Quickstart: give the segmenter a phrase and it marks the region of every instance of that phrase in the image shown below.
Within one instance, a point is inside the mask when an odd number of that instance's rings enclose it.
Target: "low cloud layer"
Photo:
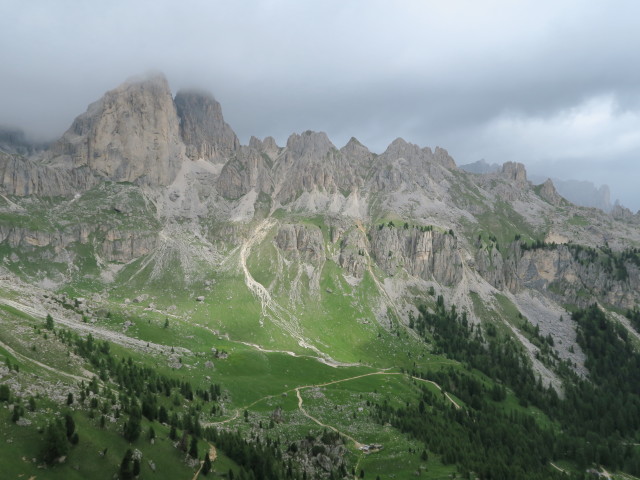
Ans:
[[[34,0],[29,2],[10,0],[1,3],[0,60],[4,70],[0,79],[0,124],[19,126],[36,137],[57,137],[88,104],[130,76],[150,70],[164,71],[173,89],[196,87],[211,91],[222,104],[226,119],[245,143],[250,135],[273,136],[282,144],[290,133],[309,129],[326,131],[338,147],[354,136],[379,153],[398,135],[417,144],[446,147],[460,165],[484,158],[490,162],[523,161],[531,172],[610,184],[613,196],[634,209],[640,209],[640,196],[634,180],[640,177],[640,67],[637,61],[639,4],[632,2],[453,1],[449,2],[336,0],[305,2],[275,0],[234,2],[185,1],[91,2]]]

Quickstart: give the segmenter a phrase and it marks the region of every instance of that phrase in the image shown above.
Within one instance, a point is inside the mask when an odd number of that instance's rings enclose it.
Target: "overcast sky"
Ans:
[[[489,162],[522,161],[531,173],[610,184],[613,199],[636,210],[640,208],[640,1],[514,1],[295,0],[235,1],[112,0],[100,2],[76,0],[0,0],[0,124],[18,126],[35,136],[51,138],[61,135],[88,104],[129,77],[154,69],[165,73],[174,91],[192,86],[209,90],[221,102],[225,118],[245,144],[251,136],[274,136],[281,145],[291,133],[309,129],[325,131],[339,148],[352,136],[379,153],[397,136],[422,146],[445,146],[460,165],[484,158]]]

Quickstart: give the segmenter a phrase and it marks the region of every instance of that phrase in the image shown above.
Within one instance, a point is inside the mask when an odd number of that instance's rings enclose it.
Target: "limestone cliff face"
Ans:
[[[240,143],[236,135],[228,124],[224,120],[220,104],[208,93],[196,91],[179,91],[175,98],[175,104],[180,121],[180,131],[182,139],[185,143],[187,156],[193,160],[201,158],[209,160],[215,163],[223,163],[235,153],[240,147]]]
[[[367,258],[365,254],[367,250],[366,240],[363,233],[360,229],[354,228],[345,233],[342,238],[340,244],[340,251],[338,261],[340,266],[347,274],[357,278],[362,278],[367,268]]]
[[[249,146],[260,153],[266,155],[270,162],[273,163],[283,150],[282,147],[278,146],[274,138],[270,136],[262,140],[261,140],[253,136],[250,139]]]
[[[55,255],[61,254],[63,251],[72,250],[75,246],[92,244],[101,259],[111,262],[126,263],[148,253],[154,249],[157,244],[157,233],[153,231],[139,230],[120,230],[109,227],[92,224],[78,224],[69,226],[61,230],[47,230],[27,228],[20,226],[0,225],[0,243],[6,243],[9,247],[23,251],[31,251],[38,248],[50,247]]]
[[[638,266],[630,262],[625,262],[626,278],[618,277],[614,270],[609,270],[599,262],[590,260],[584,252],[576,254],[570,251],[569,247],[563,245],[553,249],[541,249],[525,251],[517,262],[515,272],[522,287],[541,289],[547,289],[571,303],[581,306],[586,306],[592,303],[595,299],[622,308],[633,308],[640,300],[640,277]]]
[[[46,197],[69,196],[76,191],[90,188],[95,185],[98,181],[87,166],[73,169],[58,169],[38,163],[23,157],[0,153],[0,174],[1,190],[7,195],[25,196],[34,195]]]
[[[611,216],[615,219],[625,221],[631,223],[640,224],[640,210],[635,214],[629,209],[617,203],[611,210]]]
[[[318,227],[305,225],[300,225],[286,224],[281,226],[275,238],[275,242],[278,248],[284,252],[286,256],[293,257],[298,260],[310,264],[317,265],[323,261],[325,254],[322,233]]]
[[[276,191],[277,197],[283,204],[294,200],[303,192],[310,192],[316,190],[327,193],[341,193],[345,196],[363,183],[363,179],[359,174],[359,166],[351,163],[330,141],[325,133],[307,131],[301,134],[294,134],[289,137],[286,148],[274,169],[274,178],[278,186]]]
[[[497,289],[502,289],[506,287],[505,270],[505,266],[502,255],[493,243],[487,246],[480,246],[477,251],[475,257],[475,265],[478,270],[487,281]]]
[[[414,144],[407,142],[400,137],[392,142],[378,160],[374,168],[372,178],[373,188],[384,192],[395,193],[401,190],[416,186],[428,190],[432,189],[435,183],[445,180],[444,169],[455,168],[455,163],[444,149],[437,148],[435,155],[429,147],[421,148]]]
[[[640,302],[640,267],[631,261],[625,261],[622,275],[613,268],[607,267],[606,263],[596,260],[584,251],[573,252],[568,245],[559,245],[542,248],[523,250],[518,242],[514,242],[509,248],[504,258],[495,248],[480,248],[476,254],[476,265],[478,270],[487,281],[498,289],[507,289],[514,293],[527,289],[534,289],[552,296],[564,303],[586,306],[597,300],[623,309],[632,308]]]
[[[434,160],[439,163],[446,168],[451,169],[456,169],[457,167],[455,162],[453,158],[449,154],[447,150],[443,148],[437,146],[433,155]],[[428,153],[432,151],[427,147]]]
[[[514,162],[505,162],[502,168],[501,175],[508,180],[517,183],[527,183],[527,176],[525,167],[523,164]]]
[[[126,263],[152,252],[158,244],[158,239],[157,232],[153,231],[144,231],[111,229],[109,228],[102,231],[103,240],[98,242],[98,250],[100,257],[110,262]]]
[[[168,185],[174,180],[184,158],[184,146],[181,141],[179,120],[167,81],[162,75],[145,79],[130,81],[105,94],[103,98],[89,106],[88,110],[74,121],[71,127],[46,155],[46,161],[60,167],[72,168],[87,167],[107,179],[115,181],[125,181],[151,185]]]
[[[446,285],[455,285],[462,279],[463,263],[457,249],[457,241],[455,237],[446,233],[435,232],[431,230],[423,231],[417,228],[390,228],[386,226],[382,228],[376,227],[370,230],[371,242],[371,254],[377,264],[389,275],[393,275],[398,268],[403,268],[412,275],[417,276],[425,280],[433,280]]]
[[[249,147],[241,147],[230,160],[226,162],[216,182],[216,189],[225,197],[231,199],[237,199],[253,190],[257,193],[263,193],[272,194],[274,187],[269,166],[265,159],[256,149]]]
[[[557,206],[563,202],[563,198],[559,195],[551,179],[547,179],[540,187],[540,196],[551,204]]]

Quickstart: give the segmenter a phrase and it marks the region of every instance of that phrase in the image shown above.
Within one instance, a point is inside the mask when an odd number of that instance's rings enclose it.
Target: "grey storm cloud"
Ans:
[[[633,1],[592,2],[576,1],[422,1],[332,0],[308,2],[276,0],[254,1],[134,1],[84,2],[77,0],[4,0],[0,5],[3,27],[0,31],[0,124],[19,126],[32,136],[52,138],[61,134],[88,105],[129,77],[149,70],[164,71],[173,89],[195,87],[211,91],[221,103],[226,118],[244,143],[252,136],[273,136],[282,144],[291,133],[309,129],[326,131],[338,147],[354,136],[379,153],[397,136],[421,145],[444,146],[461,165],[483,158],[490,162],[523,161],[535,173],[611,184],[613,195],[632,208],[640,209],[640,195],[632,180],[640,177],[640,64],[638,59],[640,4]]]

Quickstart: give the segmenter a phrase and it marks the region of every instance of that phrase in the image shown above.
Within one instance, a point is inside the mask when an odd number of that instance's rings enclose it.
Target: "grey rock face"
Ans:
[[[608,185],[602,185],[598,187],[593,182],[575,180],[571,179],[567,180],[551,177],[551,179],[558,193],[567,200],[576,205],[599,208],[605,212],[611,212],[613,207],[611,203],[611,193]],[[535,174],[530,174],[527,178],[535,184],[543,183],[547,177]]]
[[[260,140],[253,136],[250,138],[249,147],[250,147],[256,150],[260,153],[266,155],[271,163],[278,157],[283,148],[278,146],[274,138],[270,136],[265,138],[264,140]]]
[[[554,185],[551,179],[547,179],[540,187],[540,196],[551,204],[556,206],[561,204],[563,200],[556,190]]]
[[[252,190],[264,193],[271,194],[274,188],[269,166],[266,162],[265,158],[255,149],[248,147],[242,147],[236,153],[224,166],[216,182],[217,189],[225,198],[235,199],[239,198]]]
[[[517,183],[527,183],[527,176],[525,167],[523,164],[514,162],[504,162],[501,173],[503,177],[510,181]]]
[[[88,167],[84,167],[73,169],[56,169],[19,156],[0,153],[0,176],[2,192],[11,195],[22,196],[37,195],[45,197],[66,196],[72,195],[75,191],[88,189],[96,184],[97,180]]]
[[[437,147],[435,155],[429,147],[422,148],[399,138],[392,142],[376,163],[372,176],[373,189],[393,193],[403,189],[417,187],[432,191],[434,182],[442,182],[445,178],[444,172],[448,169],[455,168],[455,163],[444,149]]]
[[[385,226],[381,229],[377,227],[370,230],[372,255],[379,266],[389,275],[393,275],[398,268],[403,268],[408,272],[425,280],[433,280],[446,285],[456,284],[461,280],[463,267],[462,260],[457,250],[457,241],[454,236],[444,233],[430,231],[422,231],[416,228],[390,228]]]
[[[562,303],[574,304],[580,306],[588,306],[596,299],[623,309],[632,308],[640,302],[640,268],[630,260],[623,263],[627,274],[626,278],[616,278],[615,271],[608,271],[604,265],[589,258],[586,252],[573,253],[567,245],[560,245],[530,250],[521,250],[519,242],[513,242],[504,258],[495,248],[480,248],[476,254],[476,265],[478,270],[487,281],[498,289],[508,289],[514,294],[526,289],[534,289],[558,299]]]
[[[477,160],[479,161],[459,166],[459,168],[470,173],[483,174],[496,173],[501,170],[501,166],[495,163],[490,164],[484,159]]]
[[[367,267],[365,254],[367,247],[364,235],[359,229],[350,229],[344,236],[341,242],[338,263],[344,269],[347,274],[357,278],[362,278]]]
[[[77,117],[68,131],[53,146],[44,159],[55,165],[70,168],[87,167],[109,180],[133,182],[151,185],[167,185],[172,182],[184,158],[184,147],[180,138],[179,121],[167,81],[162,75],[146,79],[130,81],[105,94],[103,98],[89,106],[87,112]]]
[[[180,130],[181,136],[187,148],[186,152],[188,157],[194,160],[201,158],[223,163],[239,149],[240,143],[236,135],[228,124],[224,120],[220,104],[208,93],[193,91],[179,91],[175,98],[175,104],[180,121]]]
[[[307,131],[303,133],[291,135],[288,140],[287,146],[273,172],[274,178],[279,185],[277,192],[277,197],[283,204],[295,199],[303,192],[310,192],[316,190],[329,193],[341,193],[346,196],[354,188],[362,184],[362,179],[357,174],[357,166],[350,164],[342,154],[329,140],[325,133]]]
[[[435,152],[433,155],[434,160],[446,168],[451,169],[456,169],[457,167],[455,162],[453,158],[451,157],[446,149],[440,147],[436,147]]]
[[[319,228],[305,225],[298,225],[286,224],[281,226],[275,238],[275,242],[279,249],[283,251],[285,255],[292,256],[299,260],[316,265],[320,263],[324,257],[324,246],[322,234]]]
[[[633,223],[637,223],[640,224],[640,211],[633,215],[633,212],[627,208],[617,203],[611,210],[611,215],[614,219],[621,220]]]
[[[502,255],[495,245],[491,244],[486,247],[480,247],[476,253],[475,259],[476,267],[478,270],[487,281],[497,289],[502,289],[506,287],[505,272],[505,267]]]
[[[90,236],[94,235],[101,239],[94,244],[96,251],[104,260],[112,262],[128,262],[152,251],[157,244],[157,236],[155,232],[149,231],[125,231],[109,228],[104,228],[98,225],[78,224],[69,227],[63,230],[54,231],[38,230],[17,226],[0,225],[0,243],[5,242],[12,248],[28,251],[38,248],[51,247],[55,256],[69,249],[75,244],[90,244]]]

